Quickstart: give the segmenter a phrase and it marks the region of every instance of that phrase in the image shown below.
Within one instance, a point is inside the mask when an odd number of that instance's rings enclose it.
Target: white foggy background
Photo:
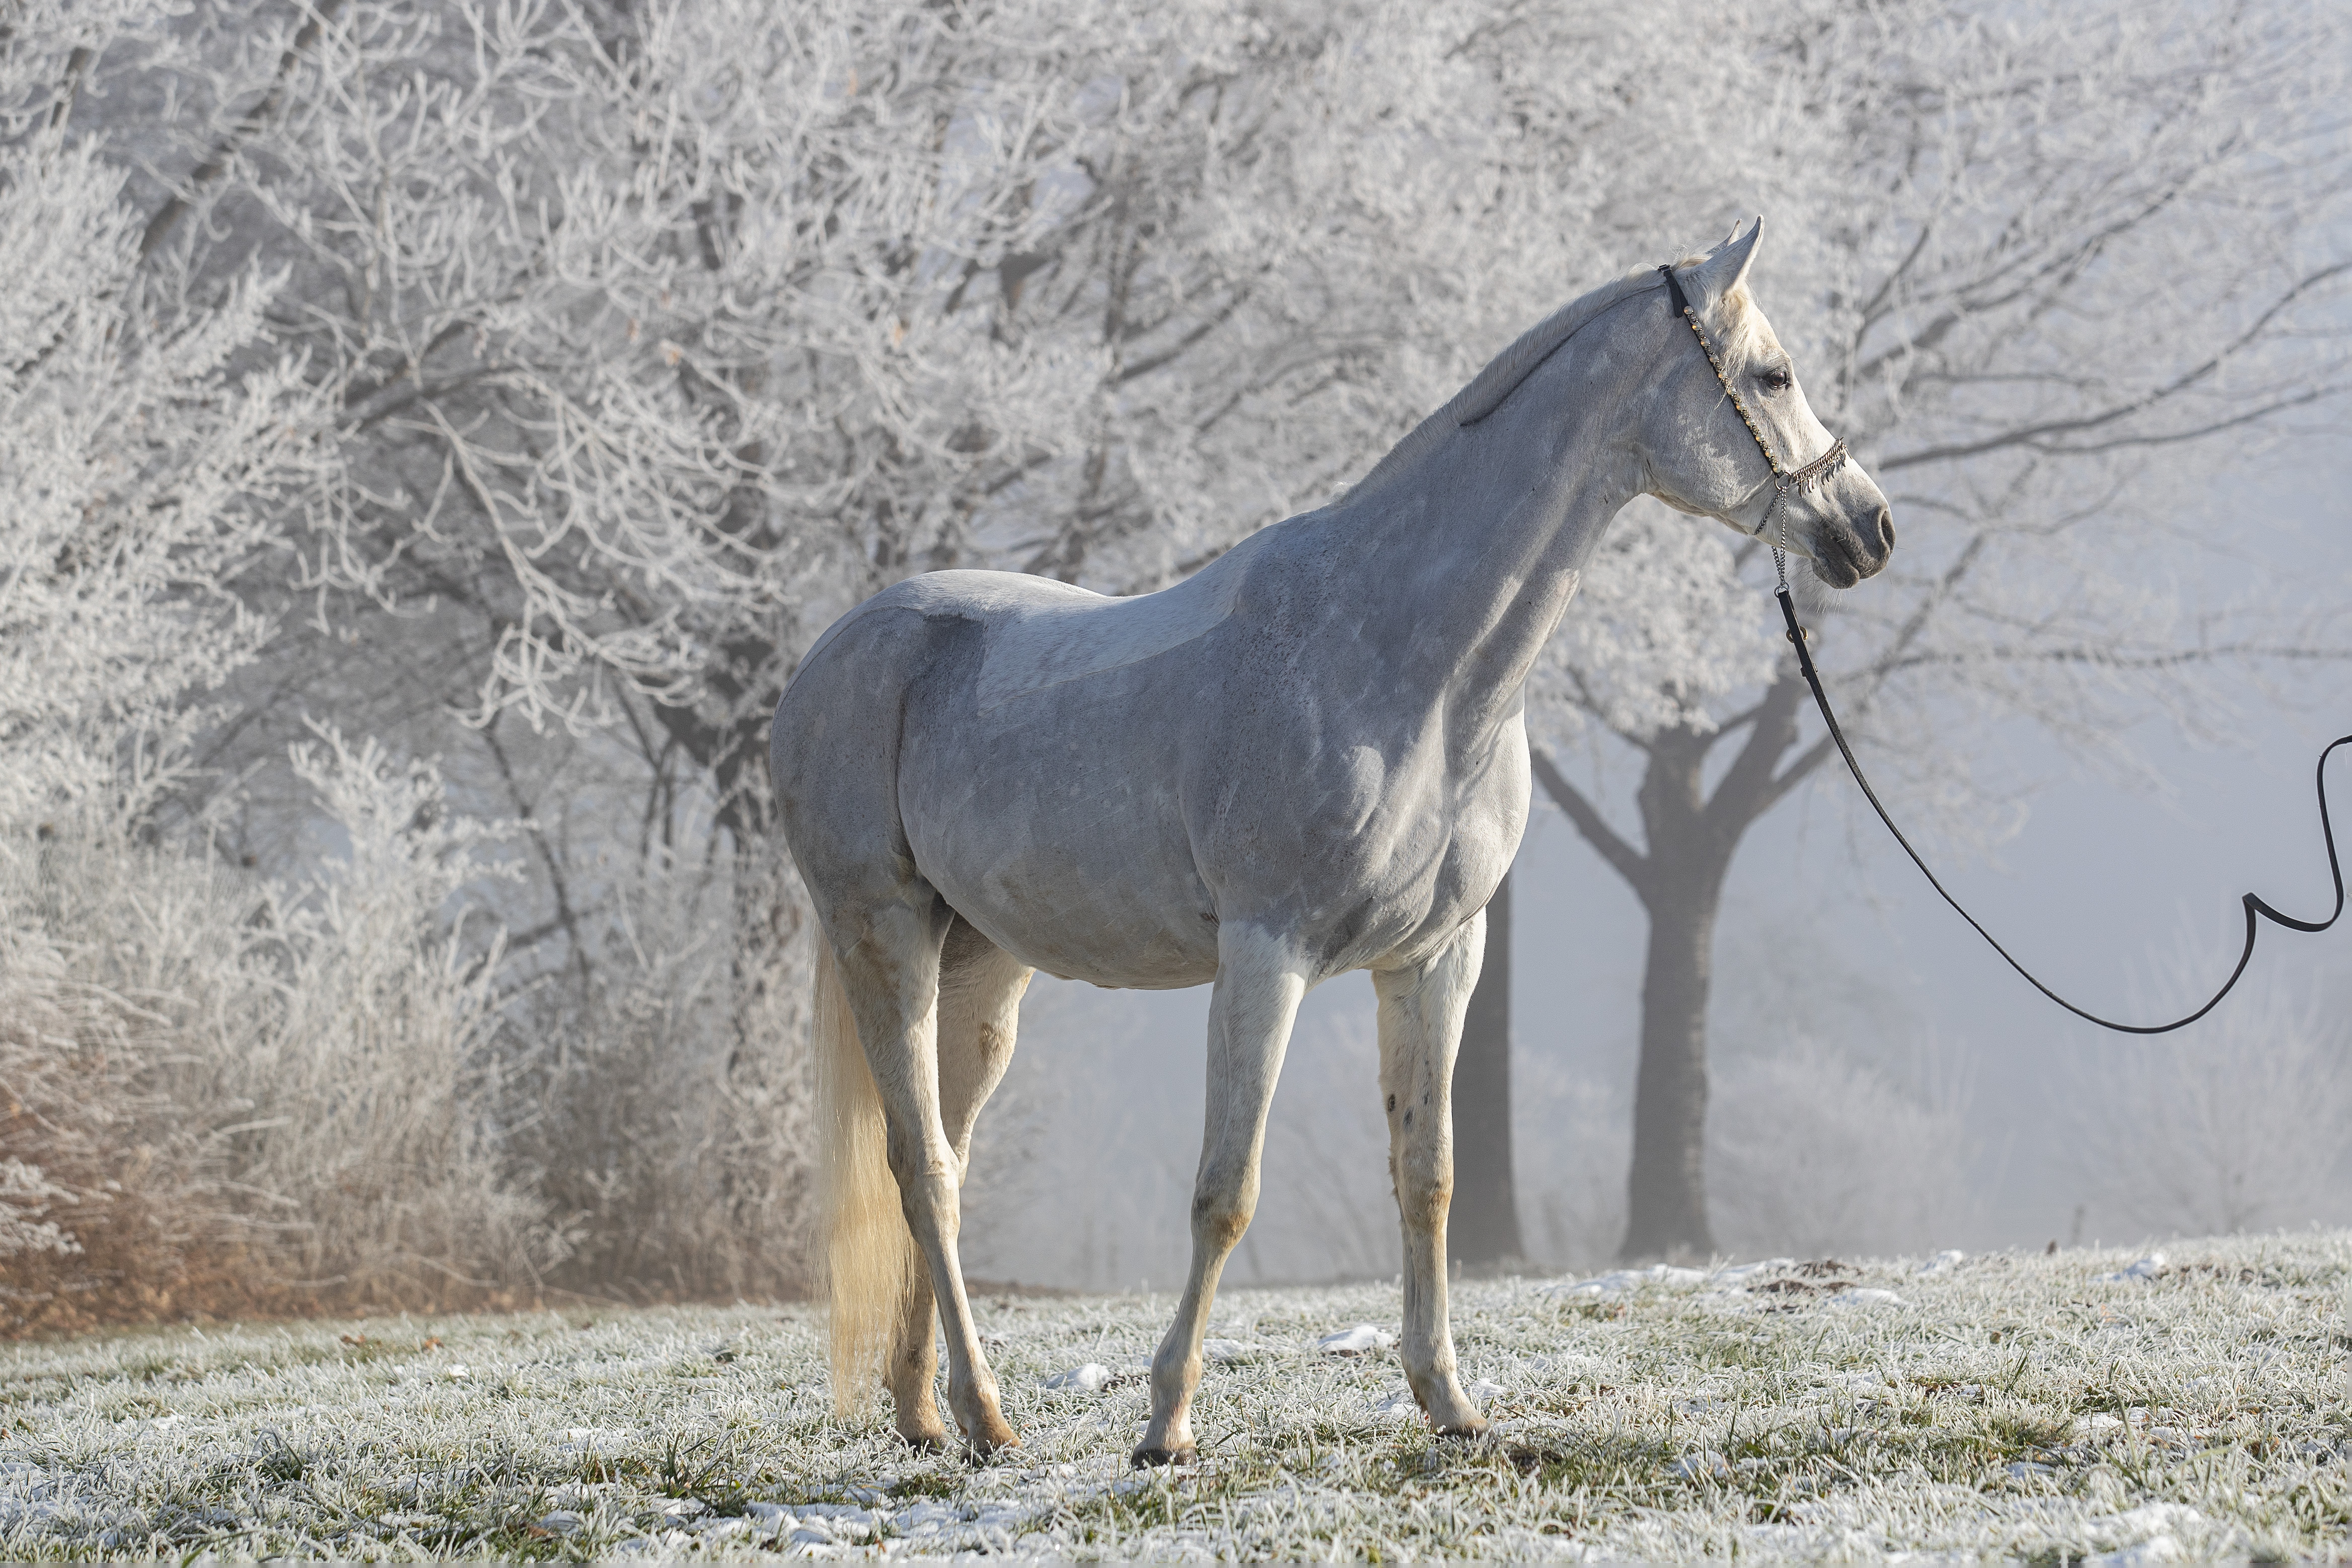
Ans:
[[[2343,928],[2313,937],[2263,923],[2253,965],[2214,1015],[2156,1040],[2115,1035],[2068,1017],[2020,979],[1928,887],[1834,766],[1790,798],[1747,839],[1727,887],[1711,1001],[1710,1198],[1719,1243],[1898,1250],[2129,1242],[2185,1229],[2206,1188],[2268,1145],[2252,1213],[2211,1215],[2209,1228],[2274,1228],[2352,1220],[2346,1139],[2312,1139],[2308,1117],[2280,1129],[2213,1127],[2204,1120],[2300,1091],[2278,1013],[2315,1015],[2339,1086],[2352,999],[2352,953]],[[2160,1022],[2204,1001],[2235,961],[2248,890],[2297,919],[2325,916],[2331,896],[2311,779],[2318,748],[2352,727],[2352,692],[2340,671],[2324,667],[2286,674],[2269,702],[2246,683],[2246,750],[2200,750],[2158,721],[2136,739],[2164,787],[2146,793],[2085,776],[2018,723],[2002,765],[2031,804],[2024,828],[1986,862],[1922,849],[1947,886],[2031,969],[2077,1005],[2123,1022]],[[1201,1137],[1207,990],[1117,993],[1040,975],[1028,992],[1014,1063],[980,1126],[966,1212],[964,1261],[976,1278],[1076,1289],[1173,1289],[1186,1267],[1188,1199]],[[1513,1132],[1520,1221],[1531,1264],[1586,1269],[1612,1259],[1622,1235],[1646,920],[1638,901],[1538,791],[1514,873]],[[1226,1278],[1271,1283],[1393,1272],[1399,1250],[1377,1097],[1373,997],[1366,977],[1350,974],[1308,994],[1272,1113],[1261,1205]],[[2352,539],[2341,441],[2317,434],[2256,474],[2230,476],[2205,503],[2212,528],[2250,559],[2303,565],[2315,599],[2352,595]],[[1816,1181],[1742,1187],[1742,1155],[1782,1173],[1818,1164]],[[2188,1166],[2199,1199],[2153,1190]],[[1838,702],[1835,637],[1820,644],[1824,677]],[[2335,802],[2341,832],[2352,795],[2340,756]]]

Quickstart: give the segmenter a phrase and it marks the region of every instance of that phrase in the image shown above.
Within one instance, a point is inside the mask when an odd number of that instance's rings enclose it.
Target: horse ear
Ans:
[[[1685,277],[1701,310],[1710,312],[1746,280],[1761,230],[1760,215],[1748,227],[1744,238],[1738,230]]]

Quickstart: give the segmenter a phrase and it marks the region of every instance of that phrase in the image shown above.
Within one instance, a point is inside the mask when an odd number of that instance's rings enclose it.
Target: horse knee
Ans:
[[[1400,1211],[1408,1225],[1419,1229],[1442,1223],[1449,1212],[1453,1184],[1451,1173],[1418,1168],[1411,1162],[1402,1162],[1395,1188]]]
[[[1192,1211],[1192,1228],[1196,1241],[1206,1243],[1223,1251],[1230,1251],[1240,1240],[1254,1216],[1254,1196],[1244,1191],[1204,1187],[1194,1196]]]

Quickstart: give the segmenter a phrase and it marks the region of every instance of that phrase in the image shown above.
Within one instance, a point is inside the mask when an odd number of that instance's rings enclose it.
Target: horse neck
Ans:
[[[1454,433],[1414,468],[1365,500],[1363,569],[1350,588],[1370,612],[1364,624],[1389,627],[1396,640],[1391,664],[1404,689],[1445,707],[1450,727],[1489,732],[1519,714],[1527,675],[1573,594],[1580,575],[1611,518],[1643,487],[1643,473],[1625,437],[1631,410],[1640,405],[1636,360],[1578,334],[1484,421]]]

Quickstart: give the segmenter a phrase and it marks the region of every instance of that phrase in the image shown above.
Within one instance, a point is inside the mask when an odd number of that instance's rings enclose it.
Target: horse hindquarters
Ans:
[[[922,1252],[950,1350],[950,1402],[970,1444],[983,1453],[1015,1441],[999,1412],[994,1381],[982,1355],[956,1255],[961,1161],[943,1122],[939,1031],[942,948],[956,916],[916,866],[898,810],[901,735],[910,689],[953,658],[963,632],[887,607],[846,620],[813,651],[779,704],[771,743],[781,822],[831,946],[833,1021],[823,1048],[833,1063],[824,1132],[839,1191],[827,1204],[836,1283],[837,1400],[851,1406],[878,1359],[888,1358],[902,1433],[921,1443],[943,1437],[929,1400],[927,1343],[921,1367],[883,1347],[928,1335],[921,1272],[904,1264],[903,1238],[882,1222],[888,1189],[873,1154],[877,1142],[912,1241]]]

